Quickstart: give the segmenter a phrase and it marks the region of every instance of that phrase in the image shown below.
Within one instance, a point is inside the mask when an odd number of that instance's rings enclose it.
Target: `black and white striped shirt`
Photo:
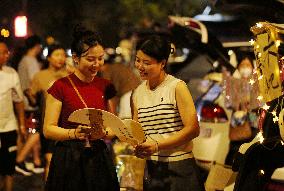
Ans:
[[[175,95],[175,91],[177,84],[180,80],[170,75],[167,75],[164,81],[154,90],[150,90],[145,80],[141,85],[135,89],[133,96],[133,100],[135,105],[138,110],[138,122],[142,125],[145,135],[147,139],[160,140],[166,139],[182,129],[184,126],[177,108]],[[180,146],[175,149],[163,151],[153,154],[150,158],[151,160],[168,161],[177,161],[193,157],[192,152],[192,142],[189,142],[188,144]]]

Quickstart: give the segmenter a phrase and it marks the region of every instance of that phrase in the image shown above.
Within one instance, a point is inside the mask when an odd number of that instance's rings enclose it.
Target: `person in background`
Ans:
[[[25,41],[25,47],[26,51],[25,54],[20,61],[19,65],[18,66],[18,71],[22,88],[25,91],[30,88],[30,85],[33,78],[35,74],[39,72],[42,64],[38,62],[37,56],[41,53],[42,48],[41,47],[41,40],[39,36],[35,35],[28,37]],[[35,108],[29,108],[28,101],[26,105],[28,111],[28,109],[32,110]]]
[[[41,63],[37,61],[37,57],[41,52],[42,48],[41,47],[41,41],[40,36],[35,35],[28,37],[25,41],[25,47],[26,51],[18,66],[18,71],[22,88],[24,92],[25,97],[24,101],[25,105],[25,118],[27,129],[30,133],[23,139],[26,139],[19,142],[24,142],[20,149],[19,149],[16,161],[16,171],[26,176],[32,175],[32,173],[26,166],[24,162],[28,156],[29,153],[32,149],[32,153],[34,168],[31,170],[35,173],[40,173],[44,172],[44,168],[42,166],[42,162],[40,156],[40,135],[37,129],[39,118],[39,112],[37,107],[33,107],[29,102],[27,96],[28,98],[27,92],[30,87],[33,78],[35,74],[39,72],[41,68]]]
[[[12,68],[5,65],[9,57],[9,51],[7,46],[4,41],[0,40],[0,104],[0,166],[0,175],[4,176],[4,180],[3,182],[4,186],[3,191],[13,191],[13,175],[15,171],[15,165],[17,146],[17,133],[21,135],[25,134],[24,113],[23,93],[20,84],[19,77],[16,71]],[[18,118],[18,123],[17,121],[14,112],[13,102],[14,104],[16,113]],[[20,127],[18,131],[18,126]],[[2,190],[1,185],[0,190]]]
[[[102,77],[111,81],[114,85],[117,92],[117,94],[116,99],[117,97],[116,103],[118,106],[118,116],[123,119],[130,118],[131,118],[130,101],[130,99],[131,91],[137,87],[141,82],[139,78],[130,67],[122,63],[123,61],[122,57],[119,56],[114,53],[113,54],[109,53],[108,58],[105,62],[105,64],[101,67]]]
[[[94,121],[96,128],[83,127],[75,123],[69,122],[68,118],[73,111],[84,108],[96,108],[115,112],[113,101],[116,92],[114,87],[109,81],[95,76],[104,62],[104,50],[100,39],[95,32],[91,31],[79,26],[74,29],[73,40],[71,48],[75,65],[75,72],[72,74],[58,80],[49,88],[47,97],[43,131],[46,138],[57,141],[53,153],[48,176],[45,188],[48,191],[59,191],[66,190],[70,191],[87,190],[116,191],[120,190],[115,170],[111,156],[103,139],[112,139],[114,135],[107,129],[103,128],[100,121]],[[86,147],[86,139],[89,139],[89,147]]]
[[[241,145],[245,143],[250,142],[254,137],[257,134],[258,128],[257,120],[258,116],[257,112],[258,108],[256,108],[253,110],[249,107],[250,97],[246,96],[242,96],[239,103],[238,108],[234,109],[231,118],[229,135],[230,141],[230,145],[229,152],[226,157],[225,164],[229,165],[233,165],[234,159]],[[250,55],[242,54],[239,56],[239,61],[237,67],[239,75],[236,76],[245,83],[241,88],[240,92],[243,91],[252,92],[251,86],[249,83],[249,79],[253,76],[253,59]]]
[[[39,123],[40,131],[39,129],[41,140],[41,153],[43,153],[45,157],[45,174],[44,179],[46,180],[48,173],[49,166],[51,159],[54,146],[54,141],[46,139],[45,138],[42,133],[43,120],[45,108],[45,102],[47,95],[47,91],[50,86],[57,80],[68,75],[68,72],[66,68],[66,53],[64,47],[58,44],[52,44],[48,49],[47,62],[48,60],[48,68],[41,71],[35,74],[33,79],[31,83],[31,87],[27,90],[26,95],[28,95],[29,102],[33,105],[38,105],[41,115]]]
[[[141,124],[146,136],[146,141],[136,146],[134,152],[137,157],[147,159],[144,177],[144,186],[143,190],[148,191],[156,190],[193,191],[205,190],[192,152],[193,145],[192,140],[199,135],[199,126],[195,107],[190,93],[185,82],[166,73],[165,68],[171,49],[170,43],[164,38],[160,36],[152,36],[138,44],[137,49],[135,64],[143,81],[134,91],[132,95],[132,103],[133,119]]]

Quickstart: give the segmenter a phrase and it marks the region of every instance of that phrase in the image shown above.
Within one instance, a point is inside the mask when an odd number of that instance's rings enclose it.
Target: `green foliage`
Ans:
[[[207,0],[119,0],[119,6],[121,10],[121,14],[120,19],[121,23],[128,23],[137,27],[141,22],[143,18],[147,18],[156,22],[162,23],[166,22],[169,15],[174,15],[187,16],[191,17],[196,14],[200,13],[200,12],[207,4]]]

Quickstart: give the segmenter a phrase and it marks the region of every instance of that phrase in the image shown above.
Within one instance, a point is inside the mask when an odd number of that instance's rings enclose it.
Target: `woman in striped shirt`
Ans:
[[[134,90],[132,96],[132,107],[133,119],[137,121],[142,125],[146,138],[145,142],[135,147],[135,155],[140,158],[147,158],[146,168],[144,176],[144,190],[183,191],[189,190],[196,191],[204,190],[194,158],[192,151],[192,140],[199,135],[199,127],[195,107],[190,93],[185,82],[166,73],[165,69],[168,58],[171,51],[171,45],[166,39],[160,36],[153,36],[138,44],[137,49],[135,64],[143,81],[143,83]]]

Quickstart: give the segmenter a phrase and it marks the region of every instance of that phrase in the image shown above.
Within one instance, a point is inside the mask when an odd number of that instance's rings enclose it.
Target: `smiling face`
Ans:
[[[65,51],[64,49],[57,49],[55,50],[54,50],[48,58],[48,60],[50,64],[53,68],[58,69],[62,68],[64,65],[66,60],[66,56]]]
[[[139,70],[140,76],[142,80],[150,80],[148,81],[159,79],[160,77],[164,72],[165,61],[158,62],[157,60],[145,54],[140,50],[139,49],[136,55],[135,65],[138,70]]]
[[[97,75],[97,73],[100,69],[100,68],[104,63],[104,50],[102,46],[100,45],[95,45],[97,46],[90,47],[86,53],[85,53],[81,56],[80,57],[74,56],[74,61],[78,63],[77,69],[85,76],[88,77],[93,77]]]

